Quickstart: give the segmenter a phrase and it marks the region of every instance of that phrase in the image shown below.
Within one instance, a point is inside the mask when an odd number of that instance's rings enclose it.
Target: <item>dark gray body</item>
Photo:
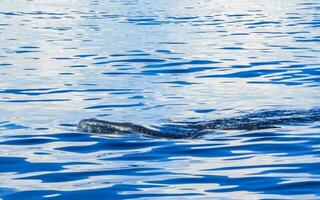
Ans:
[[[154,129],[131,123],[123,123],[113,122],[95,119],[85,119],[80,121],[78,125],[78,130],[82,132],[103,133],[109,134],[116,133],[133,133],[140,134],[152,137],[177,139],[188,138],[196,138],[202,135],[215,130],[254,130],[270,128],[275,128],[279,125],[289,123],[302,123],[320,121],[320,109],[303,110],[285,110],[263,111],[251,113],[236,117],[212,120],[208,121],[190,122],[170,124],[166,124],[162,126],[154,128]]]
[[[125,123],[113,122],[95,119],[84,119],[79,122],[77,129],[82,132],[101,133],[109,134],[116,133],[135,133],[144,135],[152,137],[163,138],[179,139],[184,138],[194,138],[199,136],[196,132],[192,132],[190,131],[183,134],[179,134],[176,130],[176,132],[171,132],[161,131],[144,127],[140,125],[129,123]]]

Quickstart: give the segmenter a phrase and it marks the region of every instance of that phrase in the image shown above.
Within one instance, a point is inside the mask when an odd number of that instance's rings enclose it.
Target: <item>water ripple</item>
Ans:
[[[142,0],[106,1],[86,0],[74,2],[13,0],[1,2],[0,13],[0,171],[0,198],[5,200],[14,199],[106,199],[231,199],[319,199],[320,173],[319,169],[320,153],[319,123],[287,124],[280,128],[248,131],[234,130],[220,131],[196,140],[173,140],[148,138],[134,134],[128,135],[99,135],[76,132],[75,123],[84,118],[101,118],[105,120],[136,123],[151,127],[160,126],[170,121],[204,121],[223,118],[264,109],[307,109],[319,106],[320,66],[319,30],[320,22],[320,3],[315,0],[277,1],[251,1],[231,2],[223,0],[203,1],[148,1]]]

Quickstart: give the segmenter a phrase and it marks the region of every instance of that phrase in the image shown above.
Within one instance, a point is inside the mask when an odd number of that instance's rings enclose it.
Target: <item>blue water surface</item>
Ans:
[[[135,123],[146,126],[152,126],[174,121],[191,121],[217,119],[265,109],[306,109],[320,106],[320,2],[316,0],[259,0],[255,1],[215,0],[105,0],[56,1],[52,0],[5,0],[0,3],[0,199],[213,199],[320,199],[320,122],[285,124],[279,128],[251,131],[218,131],[198,139],[175,140],[150,138],[138,135],[101,135],[77,132],[74,126],[79,120],[91,117],[114,121]]]

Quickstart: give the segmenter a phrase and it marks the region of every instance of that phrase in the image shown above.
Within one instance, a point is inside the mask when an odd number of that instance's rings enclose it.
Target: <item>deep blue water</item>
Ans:
[[[219,0],[165,0],[161,1],[135,0],[88,0],[74,1],[2,0],[0,7],[0,199],[216,199],[320,199],[320,122],[285,124],[280,128],[251,131],[221,131],[196,139],[177,140],[148,138],[137,135],[101,135],[77,132],[74,126],[81,119],[93,117],[113,121],[137,123],[146,126],[158,125],[171,121],[209,120],[267,109],[307,109],[320,106],[320,2],[316,0],[292,0],[288,1],[266,0],[249,1]]]

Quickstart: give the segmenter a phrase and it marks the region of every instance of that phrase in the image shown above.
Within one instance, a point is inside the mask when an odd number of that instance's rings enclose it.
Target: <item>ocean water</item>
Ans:
[[[83,118],[96,118],[120,122],[131,122],[146,126],[160,125],[172,121],[191,121],[216,119],[266,110],[283,109],[306,109],[319,107],[320,99],[320,2],[316,0],[265,1],[233,0],[165,0],[161,1],[141,0],[81,0],[77,1],[3,0],[0,4],[0,199],[244,199],[320,199],[320,122],[282,124],[280,128],[247,131],[243,130],[217,131],[197,139],[184,139],[180,140],[153,138],[137,135],[105,135],[77,132],[75,125]]]

